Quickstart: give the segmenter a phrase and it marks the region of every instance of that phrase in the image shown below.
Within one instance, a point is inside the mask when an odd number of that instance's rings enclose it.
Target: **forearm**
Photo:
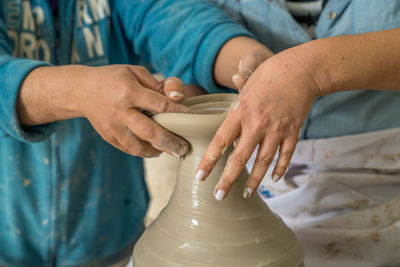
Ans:
[[[236,88],[235,87],[232,81],[232,76],[239,72],[239,65],[240,61],[244,56],[254,52],[260,52],[263,56],[270,57],[274,54],[266,47],[260,43],[255,40],[248,37],[240,36],[232,39],[225,43],[219,52],[215,60],[213,69],[214,79],[217,84],[232,88]],[[250,62],[249,66],[252,65]],[[257,61],[257,66],[259,63]]]
[[[321,95],[324,95],[340,91],[364,89],[385,90],[393,90],[400,91],[400,28],[396,29],[362,34],[326,38],[313,41],[293,49],[299,59],[309,72],[319,87]]]
[[[32,71],[25,79],[20,89],[17,104],[17,112],[21,124],[26,126],[33,125],[38,125],[61,120],[73,118],[81,116],[77,105],[76,94],[78,88],[82,88],[82,74],[88,67],[77,65],[69,66],[45,67],[40,67]]]

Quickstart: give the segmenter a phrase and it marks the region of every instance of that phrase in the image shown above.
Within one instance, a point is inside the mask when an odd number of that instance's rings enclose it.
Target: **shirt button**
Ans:
[[[332,20],[333,20],[337,17],[337,13],[332,11],[333,12],[329,12],[328,14],[328,18]]]

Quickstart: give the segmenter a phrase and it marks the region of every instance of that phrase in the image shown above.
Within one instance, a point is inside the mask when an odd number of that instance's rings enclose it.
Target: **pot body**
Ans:
[[[158,114],[153,119],[166,128],[185,138],[191,145],[191,152],[181,159],[175,191],[169,203],[156,220],[148,227],[135,246],[133,257],[135,267],[190,267],[232,267],[257,266],[280,267],[303,266],[304,253],[294,234],[277,215],[270,211],[256,193],[251,199],[244,199],[242,195],[248,176],[247,170],[243,171],[224,201],[218,202],[214,197],[214,189],[220,178],[233,147],[227,149],[206,181],[200,182],[194,178],[195,169],[213,136],[225,117],[225,112],[238,95],[228,94],[194,97],[183,103],[193,109],[198,114]]]

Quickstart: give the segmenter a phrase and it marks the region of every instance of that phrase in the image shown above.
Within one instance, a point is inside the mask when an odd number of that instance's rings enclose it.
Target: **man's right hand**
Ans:
[[[163,151],[176,156],[185,155],[188,151],[189,147],[186,141],[163,128],[143,113],[144,110],[157,113],[170,112],[191,113],[190,109],[174,101],[176,97],[167,98],[170,93],[163,90],[174,90],[178,87],[184,87],[180,80],[176,78],[168,79],[164,83],[156,80],[144,67],[128,65],[112,65],[101,67],[69,66],[61,67],[43,67],[30,72],[21,88],[17,107],[20,121],[26,125],[36,125],[58,120],[76,117],[86,117],[98,133],[109,143],[124,152],[135,156],[146,157],[156,157]],[[45,88],[49,88],[48,99],[40,102],[40,99],[43,95]]]

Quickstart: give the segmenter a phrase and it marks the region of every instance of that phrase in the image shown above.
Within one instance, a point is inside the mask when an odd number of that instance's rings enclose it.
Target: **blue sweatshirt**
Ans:
[[[249,35],[244,28],[234,23],[223,12],[204,1],[196,0],[185,1],[177,0],[58,0],[59,41],[55,24],[48,1],[36,0],[2,0],[0,7],[0,265],[25,266],[79,266],[112,257],[123,251],[127,252],[143,230],[143,218],[146,212],[149,198],[144,181],[143,164],[141,159],[124,154],[106,143],[93,129],[87,119],[75,119],[33,127],[20,127],[15,106],[19,88],[26,75],[35,68],[46,65],[83,64],[93,66],[111,64],[143,64],[167,76],[174,75],[180,76],[185,82],[197,84],[214,92],[221,90],[213,83],[212,66],[217,52],[226,41],[236,36]]]

